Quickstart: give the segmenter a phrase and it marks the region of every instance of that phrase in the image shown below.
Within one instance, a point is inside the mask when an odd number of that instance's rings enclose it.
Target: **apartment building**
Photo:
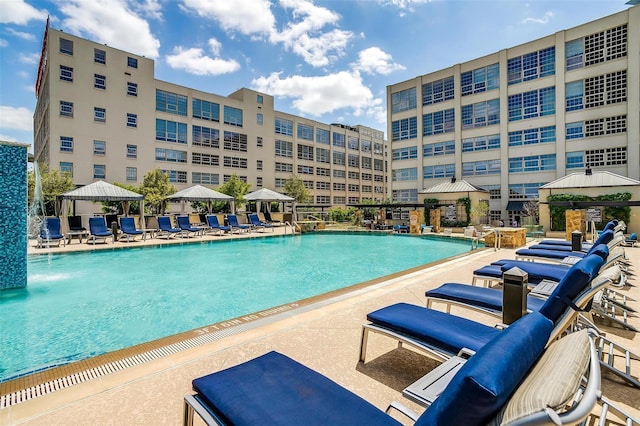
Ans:
[[[148,171],[159,168],[169,175],[169,179],[179,190],[195,184],[219,187],[234,174],[252,185],[251,191],[264,187],[281,191],[292,173],[298,175],[312,192],[310,203],[328,207],[359,203],[365,200],[381,200],[387,197],[387,180],[384,133],[369,127],[322,123],[275,110],[273,96],[245,88],[240,89],[227,96],[221,96],[155,79],[153,60],[52,29],[47,24],[36,85],[37,104],[34,116],[34,153],[36,162],[49,164],[49,168],[71,173],[76,184],[83,185],[99,180],[139,185]]]
[[[387,133],[390,137],[391,195],[397,201],[416,202],[423,200],[422,190],[453,178],[462,179],[490,191],[490,220],[519,220],[525,201],[538,198],[538,187],[581,169],[605,170],[640,180],[640,6],[634,6],[624,11],[514,47],[388,86],[387,91]]]

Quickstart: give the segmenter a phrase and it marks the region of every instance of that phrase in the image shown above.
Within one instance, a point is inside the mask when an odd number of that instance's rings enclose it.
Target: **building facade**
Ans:
[[[71,173],[76,184],[83,185],[99,180],[139,185],[148,171],[161,168],[179,190],[198,183],[217,188],[234,174],[252,185],[251,190],[267,187],[281,192],[285,182],[293,173],[302,179],[314,196],[310,203],[329,207],[360,203],[365,200],[382,200],[388,195],[384,132],[367,127],[323,123],[274,110],[273,96],[243,88],[227,96],[221,96],[155,79],[153,60],[55,30],[47,26],[36,85],[37,104],[34,116],[34,154],[37,162],[49,164],[49,168]]]
[[[605,170],[635,179],[640,179],[640,6],[634,6],[619,13],[533,41],[387,87],[387,132],[390,142],[390,189],[394,200],[415,202],[423,200],[422,190],[454,177],[460,178],[490,191],[490,220],[520,220],[525,201],[538,198],[538,187],[566,175],[590,167],[595,170]]]

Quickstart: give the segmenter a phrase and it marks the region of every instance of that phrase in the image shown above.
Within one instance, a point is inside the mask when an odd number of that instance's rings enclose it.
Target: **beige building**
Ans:
[[[640,176],[640,6],[633,6],[624,11],[517,46],[392,85],[387,87],[387,127],[390,143],[392,197],[397,201],[418,202],[421,190],[452,178],[463,179],[490,192],[490,220],[520,221],[525,201],[538,197],[538,188],[570,173],[583,171],[589,165],[594,171],[605,170],[637,180]]]
[[[323,123],[274,110],[273,96],[243,88],[227,96],[221,96],[155,79],[153,60],[52,29],[46,28],[36,86],[37,104],[34,116],[34,152],[36,162],[71,173],[76,184],[83,185],[99,180],[139,185],[148,171],[159,168],[166,172],[171,182],[180,190],[196,183],[217,188],[235,174],[252,185],[251,191],[264,187],[282,192],[285,181],[295,173],[313,193],[312,204],[330,207],[386,198],[387,184],[384,132],[366,127]],[[97,207],[88,206],[93,211],[100,211]]]

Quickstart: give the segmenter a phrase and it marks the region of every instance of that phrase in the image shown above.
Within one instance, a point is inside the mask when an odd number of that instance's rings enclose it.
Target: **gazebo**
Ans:
[[[185,202],[188,201],[206,202],[209,214],[212,212],[212,203],[215,201],[223,201],[231,203],[233,208],[234,198],[231,196],[200,185],[195,185],[177,192],[167,197],[170,200],[181,200],[181,212],[184,213],[185,206]]]

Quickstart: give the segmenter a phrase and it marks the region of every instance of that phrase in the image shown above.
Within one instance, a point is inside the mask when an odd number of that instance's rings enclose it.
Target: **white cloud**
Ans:
[[[160,44],[159,40],[154,37],[147,22],[136,14],[125,0],[104,0],[99,2],[78,0],[68,0],[60,5],[60,9],[66,16],[62,24],[63,29],[72,33],[80,35],[111,46],[155,59],[159,56],[158,51]]]
[[[434,0],[380,0],[380,4],[381,3],[385,5],[389,5],[396,6],[402,9],[411,9],[411,7],[415,4],[424,4],[430,2]]]
[[[17,31],[13,29],[9,28],[6,30],[11,34],[20,38],[27,40],[35,40],[35,35],[34,35],[30,33]]]
[[[252,81],[252,86],[255,90],[276,96],[294,98],[293,107],[302,113],[317,116],[343,109],[350,109],[354,115],[358,116],[362,114],[373,115],[372,110],[381,105],[383,100],[375,99],[370,89],[364,85],[359,73],[351,73],[344,71],[327,75],[311,77],[296,75],[285,78],[280,78],[280,73],[273,73],[266,77],[257,78]]]
[[[162,21],[162,6],[158,0],[145,0],[139,3],[134,2],[132,5],[135,9],[150,18],[160,21]]]
[[[25,54],[27,53],[23,53],[19,55],[19,61],[23,63],[36,65],[39,64],[40,58],[40,54],[38,53],[33,53]]]
[[[259,34],[268,34],[273,30],[275,23],[275,19],[270,9],[271,3],[269,0],[243,0],[239,1],[219,0],[183,0],[184,5],[187,10],[191,10],[197,13],[198,15],[218,21],[224,30],[234,32],[238,32],[246,35]]]
[[[4,39],[0,39],[0,48],[3,47],[7,47],[9,45],[8,41]]]
[[[359,52],[357,62],[353,65],[354,69],[370,74],[379,73],[377,74],[387,75],[394,71],[407,69],[403,65],[393,62],[392,56],[377,47],[371,47]]]
[[[8,1],[2,1],[2,7],[0,7],[0,23],[7,23],[21,25],[25,25],[32,20],[46,20],[48,14],[46,10],[39,10],[28,4],[23,0],[10,0]]]
[[[33,112],[24,107],[15,107],[0,105],[0,130],[8,129],[29,131],[33,129]]]
[[[212,53],[216,56],[220,55],[220,51],[222,46],[220,42],[214,38],[210,38],[208,42],[209,47]]]
[[[199,48],[184,48],[179,46],[174,48],[174,54],[167,56],[166,60],[170,67],[176,69],[181,69],[189,73],[196,75],[217,75],[235,72],[240,68],[239,63],[234,60],[225,60],[217,57],[213,58],[205,55],[203,49]],[[216,47],[219,51],[219,46],[214,43],[212,50]],[[209,41],[210,45],[212,41],[218,43],[214,38]]]
[[[18,142],[18,139],[12,136],[9,136],[5,134],[0,133],[0,140],[10,142]]]
[[[532,23],[543,24],[547,24],[554,15],[553,13],[549,11],[544,14],[542,18],[535,18],[531,17],[525,18],[522,22],[523,24]]]

